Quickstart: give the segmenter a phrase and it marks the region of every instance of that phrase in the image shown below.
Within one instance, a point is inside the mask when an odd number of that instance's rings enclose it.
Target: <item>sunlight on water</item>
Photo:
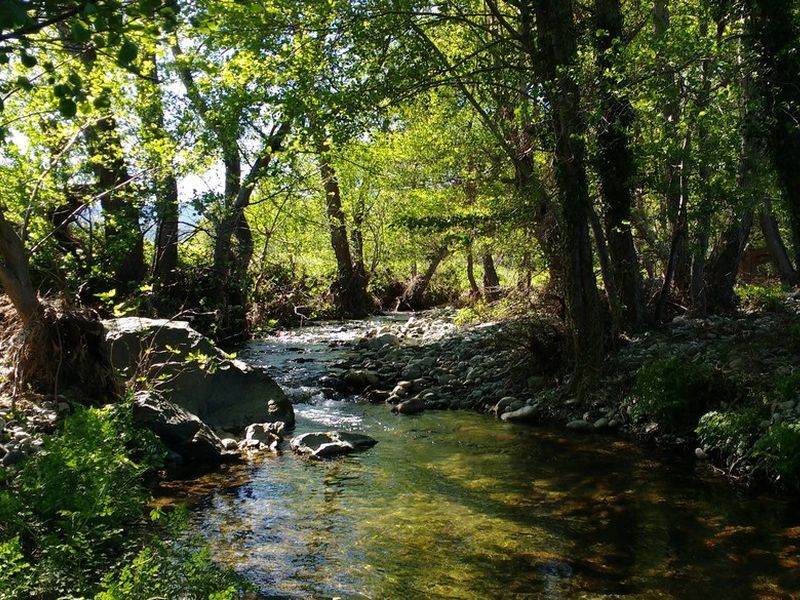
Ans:
[[[363,454],[320,463],[285,454],[232,472],[246,481],[208,496],[194,511],[195,530],[209,540],[215,559],[238,569],[267,596],[299,598],[553,598],[781,598],[800,591],[800,515],[787,501],[740,496],[723,481],[700,474],[692,461],[672,456],[661,459],[626,442],[609,438],[571,436],[560,431],[507,425],[477,414],[458,412],[427,412],[413,418],[392,416],[385,407],[327,400],[313,394],[314,382],[326,363],[341,357],[319,342],[339,333],[330,326],[286,343],[291,355],[315,351],[320,358],[284,376],[283,384],[308,387],[312,403],[297,405],[297,432],[332,429],[358,430],[375,437],[380,443]],[[277,364],[286,357],[255,344],[249,350],[269,364]]]

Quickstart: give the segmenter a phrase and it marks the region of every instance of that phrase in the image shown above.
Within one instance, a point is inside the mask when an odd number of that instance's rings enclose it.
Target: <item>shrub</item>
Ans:
[[[800,421],[792,423],[782,423],[772,426],[767,433],[756,442],[753,452],[753,456],[761,460],[769,473],[790,487],[800,487]]]
[[[694,429],[701,415],[707,412],[718,395],[723,392],[713,377],[713,371],[708,365],[693,363],[683,357],[676,356],[668,358],[659,359],[641,367],[637,372],[631,414],[635,420],[640,421],[650,419],[664,425],[667,429],[681,433],[688,433]]]
[[[231,595],[212,595],[230,588],[230,575],[217,570],[206,554],[186,547],[148,539],[146,524],[148,495],[143,484],[144,475],[162,462],[163,448],[154,436],[133,426],[130,403],[100,408],[79,409],[65,420],[61,431],[45,439],[43,449],[13,470],[0,470],[0,599],[35,597],[85,597],[93,594],[105,574],[106,599],[137,597],[125,594],[123,588],[115,588],[109,582],[123,583],[144,575],[139,571],[157,563],[161,578],[177,592],[164,597],[209,598],[227,598]],[[132,556],[138,558],[116,575],[120,560]],[[187,586],[196,586],[199,591],[194,596]],[[168,564],[175,576],[164,575]]]
[[[0,494],[0,535],[6,551],[0,558],[0,572],[20,565],[19,558],[9,554],[10,543],[18,539],[30,564],[36,591],[41,594],[82,591],[122,553],[129,548],[134,538],[131,529],[142,515],[146,495],[141,482],[142,475],[159,461],[161,447],[152,435],[133,429],[129,421],[130,408],[126,405],[80,410],[66,419],[61,432],[44,440],[43,450],[22,464],[19,470],[8,476],[7,486]]]
[[[179,510],[167,520],[165,533],[168,540],[153,539],[117,572],[109,572],[101,581],[101,591],[95,596],[95,600],[148,600],[154,598],[181,598],[185,600],[229,600],[241,597],[244,587],[241,578],[233,571],[219,568],[211,561],[207,548],[201,547],[196,539],[180,539],[179,535],[186,525],[186,513]]]
[[[737,289],[737,294],[742,304],[745,308],[761,310],[774,311],[782,309],[784,304],[785,292],[782,286],[778,285],[763,285],[754,284],[750,285],[740,285]]]
[[[714,411],[707,413],[701,417],[696,432],[701,443],[708,448],[716,449],[735,460],[750,454],[755,440],[759,432],[759,425],[765,416],[764,410],[752,407],[728,412],[720,412]]]

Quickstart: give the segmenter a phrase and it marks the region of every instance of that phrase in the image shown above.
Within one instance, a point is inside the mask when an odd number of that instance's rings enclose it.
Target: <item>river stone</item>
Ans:
[[[395,347],[400,345],[400,341],[398,337],[389,333],[385,333],[368,340],[366,344],[369,349],[378,350],[383,348],[386,346]]]
[[[492,407],[491,412],[498,416],[502,415],[504,412],[508,412],[507,410],[510,406],[516,399],[510,396],[507,396],[502,398]]]
[[[345,385],[351,389],[360,391],[369,386],[374,386],[378,384],[380,380],[380,378],[378,374],[372,371],[364,369],[354,369],[345,373],[343,380]]]
[[[608,428],[609,424],[609,418],[603,417],[596,420],[593,424],[593,430],[602,430]]]
[[[284,422],[276,422],[274,423],[256,423],[249,425],[245,430],[245,439],[249,440],[253,439],[266,446],[270,446],[273,442],[280,441],[282,435],[285,428]]]
[[[349,432],[331,431],[329,432],[313,432],[294,437],[290,442],[290,446],[296,453],[316,458],[328,458],[334,456],[343,455],[368,449],[377,444],[377,440],[363,434]]]
[[[211,428],[197,417],[166,399],[156,392],[142,391],[134,395],[133,410],[133,419],[136,424],[153,431],[169,449],[179,454],[187,461],[206,462],[217,462],[235,459],[238,454],[229,452]]]
[[[594,427],[592,424],[585,420],[581,419],[577,419],[569,422],[566,426],[570,430],[581,433],[587,433],[593,431]]]
[[[228,357],[211,342],[183,321],[128,317],[103,321],[106,332],[105,342],[113,365],[125,378],[138,373],[162,382],[162,392],[166,399],[213,427],[221,429],[237,429],[253,422],[267,422],[282,421],[291,427],[294,423],[294,412],[291,403],[276,382],[263,370]],[[192,359],[201,355],[201,360]]]
[[[425,410],[425,402],[421,397],[416,397],[404,401],[392,407],[392,412],[403,415],[410,415],[417,414]]]
[[[528,422],[535,421],[538,415],[538,411],[536,407],[532,406],[524,406],[515,410],[503,413],[500,418],[506,422]]]
[[[22,461],[25,457],[23,451],[17,448],[7,448],[6,453],[3,457],[1,462],[3,466],[8,467],[15,465]]]
[[[366,395],[367,400],[371,403],[383,403],[387,401],[391,394],[389,392],[382,390],[370,390]]]

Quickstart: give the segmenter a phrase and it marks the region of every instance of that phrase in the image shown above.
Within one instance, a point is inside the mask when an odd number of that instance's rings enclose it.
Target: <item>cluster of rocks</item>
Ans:
[[[371,403],[386,403],[396,415],[413,415],[428,409],[471,409],[491,414],[507,422],[536,422],[553,420],[555,409],[563,412],[559,416],[572,430],[584,432],[609,430],[620,426],[623,418],[610,406],[595,407],[589,412],[579,411],[577,406],[567,402],[556,409],[546,396],[558,383],[546,376],[528,372],[530,359],[515,340],[514,323],[492,323],[459,328],[453,323],[454,311],[439,310],[412,317],[406,322],[390,323],[372,329],[356,342],[350,359],[336,364],[320,382],[326,395],[334,398],[357,393]]]
[[[25,411],[18,411],[17,415],[24,413],[24,417],[16,416],[9,410],[0,410],[0,466],[6,467],[15,465],[29,456],[38,452],[43,448],[44,443],[42,438],[43,434],[53,430],[57,422],[60,413],[69,410],[68,404],[61,402],[46,402],[39,406],[27,406]]]
[[[139,391],[134,397],[134,419],[136,423],[153,431],[169,449],[171,462],[215,463],[253,457],[264,452],[279,453],[287,432],[296,425],[292,404],[275,381],[264,371],[228,357],[204,337],[184,322],[134,318],[106,322],[113,364],[123,373],[146,369],[147,378],[167,378],[162,390]],[[365,436],[340,432],[318,432],[293,438],[289,445],[296,452],[316,458],[325,458],[371,447],[376,442]]]

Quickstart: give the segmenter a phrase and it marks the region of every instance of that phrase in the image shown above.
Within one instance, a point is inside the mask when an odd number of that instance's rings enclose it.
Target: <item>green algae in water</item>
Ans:
[[[602,438],[569,436],[552,430],[505,425],[476,414],[431,412],[412,418],[394,417],[383,407],[330,402],[307,411],[300,406],[298,432],[330,428],[339,413],[346,423],[380,440],[378,445],[364,454],[326,462],[307,461],[290,455],[268,458],[254,469],[247,484],[211,495],[196,511],[195,527],[211,542],[214,558],[241,571],[267,595],[308,598],[716,598],[785,597],[800,590],[800,516],[787,501],[740,497],[722,481],[699,477],[690,461],[649,459],[628,443]],[[313,421],[322,413],[331,417],[322,424]]]

